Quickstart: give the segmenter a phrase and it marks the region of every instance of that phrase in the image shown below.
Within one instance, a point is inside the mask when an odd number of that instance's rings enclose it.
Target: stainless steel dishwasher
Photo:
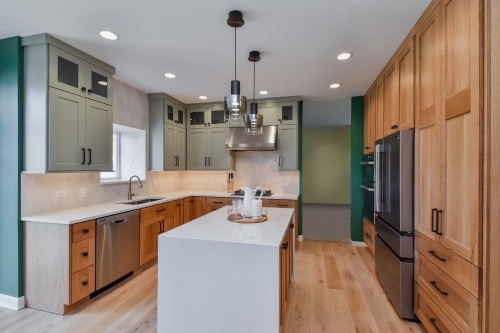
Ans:
[[[96,290],[101,288],[107,285],[139,267],[139,246],[140,239],[139,210],[132,211],[115,215],[97,219],[96,270]]]

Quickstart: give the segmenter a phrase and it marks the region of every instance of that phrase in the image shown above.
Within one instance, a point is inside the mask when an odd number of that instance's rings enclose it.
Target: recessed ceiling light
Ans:
[[[265,95],[269,93],[268,91],[262,90],[264,91],[260,91],[260,94]]]
[[[201,99],[206,99],[209,97],[202,95],[198,97]]]
[[[176,75],[172,73],[165,73],[165,77],[170,78],[176,78]]]
[[[333,83],[335,84],[330,85],[330,88],[337,88],[341,86],[341,84],[337,83]]]
[[[105,81],[98,81],[98,84],[105,86],[106,86],[109,84]]]
[[[109,31],[105,30],[100,32],[101,37],[102,37],[109,40],[115,40],[119,39],[119,35],[111,31]]]
[[[337,59],[340,60],[345,60],[351,58],[353,54],[349,52],[345,52],[347,53],[342,53],[337,56]]]

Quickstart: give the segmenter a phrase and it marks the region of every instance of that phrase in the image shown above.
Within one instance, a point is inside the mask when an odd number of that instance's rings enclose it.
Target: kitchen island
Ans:
[[[268,208],[268,221],[262,223],[242,224],[227,221],[227,212],[230,207],[225,207],[158,236],[158,332],[209,333],[240,332],[279,333],[282,325],[293,274],[293,245],[294,209]]]

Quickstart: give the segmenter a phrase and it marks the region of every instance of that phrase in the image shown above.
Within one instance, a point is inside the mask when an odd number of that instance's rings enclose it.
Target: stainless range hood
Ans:
[[[226,149],[230,150],[241,151],[273,151],[277,150],[277,126],[262,126],[263,133],[259,135],[246,135],[244,127],[235,127],[231,128],[225,144]]]

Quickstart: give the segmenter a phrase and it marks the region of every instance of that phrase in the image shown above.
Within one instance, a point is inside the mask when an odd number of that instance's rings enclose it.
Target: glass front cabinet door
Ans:
[[[185,113],[186,115],[185,109],[177,105],[172,103],[167,100],[164,100],[165,114],[165,123],[178,127],[186,128],[185,127]]]
[[[190,128],[208,128],[208,119],[207,110],[204,108],[195,108],[193,109],[188,109],[187,112],[187,127]]]
[[[283,124],[294,125],[298,124],[298,102],[279,102],[281,103],[277,103],[278,115],[278,121],[280,125]]]
[[[112,74],[105,71],[87,62],[86,67],[86,78],[87,98],[110,105],[114,104],[113,103],[112,98],[112,93],[113,83]]]
[[[218,107],[214,106],[209,109],[210,118],[208,124],[209,128],[214,128],[229,127],[228,119],[228,115],[225,111],[223,106]]]
[[[86,96],[87,84],[85,79],[86,73],[86,62],[79,58],[54,46],[49,45],[49,86],[71,93],[82,96]]]

